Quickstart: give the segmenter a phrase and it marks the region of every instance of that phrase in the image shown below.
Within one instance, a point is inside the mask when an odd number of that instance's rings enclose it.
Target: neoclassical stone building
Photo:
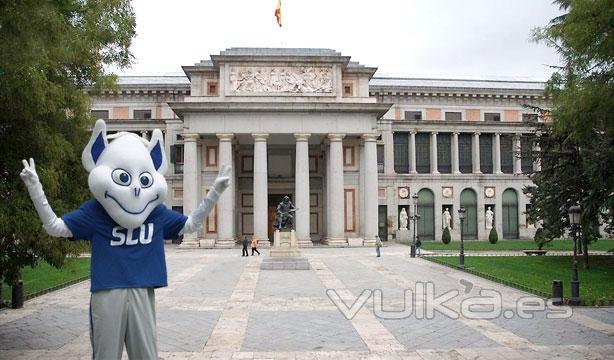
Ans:
[[[525,211],[530,204],[521,189],[530,182],[526,174],[540,165],[530,159],[531,144],[526,135],[531,133],[538,118],[526,105],[548,106],[542,94],[543,82],[448,80],[374,77],[376,68],[364,66],[333,50],[313,49],[231,48],[196,64],[182,67],[186,76],[132,76],[119,78],[120,91],[93,95],[92,112],[97,118],[106,118],[109,130],[137,132],[146,137],[153,128],[162,128],[171,162],[167,176],[169,187],[167,205],[189,214],[206,193],[221,164],[232,165],[232,186],[223,195],[198,236],[184,239],[183,246],[230,247],[243,235],[254,235],[263,242],[271,238],[275,207],[283,196],[288,195],[298,209],[295,214],[295,227],[300,246],[311,246],[314,242],[338,246],[350,244],[373,245],[378,236],[384,240],[395,239],[399,213],[404,207],[410,215],[418,209],[417,234],[424,240],[441,238],[443,210],[452,213],[452,239],[459,239],[461,231],[457,211],[462,206],[468,210],[463,232],[465,239],[484,239],[488,237],[487,211],[493,211],[493,224],[501,237],[513,239],[533,236],[534,228],[526,220]]]

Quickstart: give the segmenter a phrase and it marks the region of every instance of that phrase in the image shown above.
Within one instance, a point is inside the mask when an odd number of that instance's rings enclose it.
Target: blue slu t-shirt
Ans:
[[[61,217],[72,233],[74,239],[91,240],[91,292],[108,289],[127,288],[163,287],[167,285],[167,275],[164,251],[164,239],[176,239],[188,218],[160,204],[155,208],[141,227],[129,230],[118,225],[107,213],[99,202],[94,199],[84,202],[80,208]]]

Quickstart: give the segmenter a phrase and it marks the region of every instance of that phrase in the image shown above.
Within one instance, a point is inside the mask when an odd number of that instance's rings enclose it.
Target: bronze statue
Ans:
[[[293,225],[293,216],[290,212],[294,212],[298,209],[296,209],[288,196],[284,196],[283,200],[278,204],[276,212],[276,218],[273,223],[273,227],[278,230],[292,229]]]

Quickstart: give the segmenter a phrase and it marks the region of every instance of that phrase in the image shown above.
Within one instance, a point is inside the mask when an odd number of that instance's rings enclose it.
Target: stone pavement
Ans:
[[[565,313],[568,308],[544,307],[541,300],[523,292],[417,258],[409,259],[407,246],[390,246],[382,249],[382,257],[376,259],[373,248],[315,248],[303,250],[312,267],[307,271],[260,271],[260,263],[269,251],[261,249],[262,257],[240,257],[240,250],[182,250],[168,245],[167,254],[170,287],[156,291],[159,356],[164,359],[494,359],[614,359],[614,308],[581,308]],[[91,355],[88,332],[89,282],[82,283],[27,301],[23,310],[0,310],[0,359],[89,359]],[[564,315],[557,319],[551,319],[552,315]]]

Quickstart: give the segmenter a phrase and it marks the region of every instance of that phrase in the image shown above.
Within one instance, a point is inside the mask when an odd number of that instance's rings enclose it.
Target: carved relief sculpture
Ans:
[[[257,66],[249,67],[237,67],[235,66],[230,68],[229,80],[231,92],[240,93],[332,93],[332,72],[330,67],[314,67],[310,66],[288,67],[261,67]]]

